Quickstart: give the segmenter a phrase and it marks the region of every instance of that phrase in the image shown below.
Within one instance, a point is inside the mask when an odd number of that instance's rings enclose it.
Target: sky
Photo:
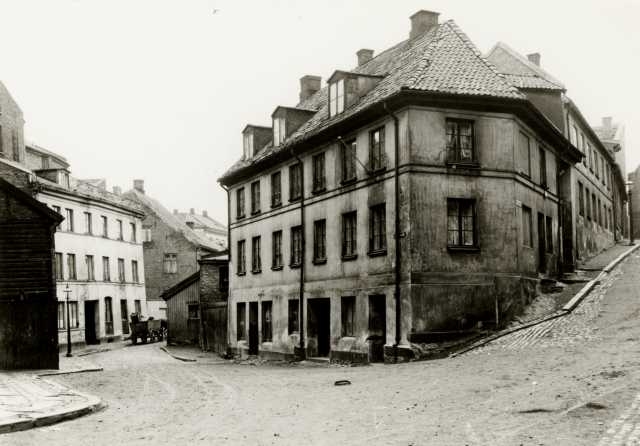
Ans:
[[[409,16],[421,9],[440,12],[440,21],[453,19],[484,54],[499,40],[522,54],[541,52],[541,66],[565,84],[567,92],[593,126],[605,115],[626,126],[627,170],[640,165],[640,123],[638,85],[640,78],[640,33],[637,28],[640,11],[640,0],[577,1],[433,0],[301,1],[285,0],[0,0],[0,78],[24,111],[26,139],[65,156],[71,164],[72,175],[79,178],[107,178],[107,185],[131,189],[133,179],[144,179],[146,192],[171,209],[208,211],[211,216],[226,224],[226,194],[216,181],[242,154],[241,132],[247,123],[270,126],[270,117],[276,106],[297,104],[300,77],[307,74],[321,75],[324,83],[334,70],[355,68],[357,50],[368,47],[377,53],[409,37]]]

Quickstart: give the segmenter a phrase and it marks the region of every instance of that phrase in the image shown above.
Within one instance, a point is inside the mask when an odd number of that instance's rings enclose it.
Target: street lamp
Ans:
[[[71,343],[70,320],[70,312],[69,295],[71,291],[69,288],[69,284],[67,282],[64,292],[66,295],[66,314],[67,336],[67,350],[66,357],[72,357],[71,348]]]

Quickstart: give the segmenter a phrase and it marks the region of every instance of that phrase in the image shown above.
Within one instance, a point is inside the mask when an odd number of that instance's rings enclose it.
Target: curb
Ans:
[[[187,362],[197,362],[197,360],[192,358],[188,358],[176,355],[170,352],[165,346],[161,346],[160,349],[173,358],[180,361]]]
[[[510,334],[542,323],[557,318],[562,317],[572,312],[600,281],[623,260],[640,246],[639,244],[632,247],[620,255],[606,266],[598,276],[590,281],[566,304],[559,311],[513,328],[507,329],[486,338],[464,349],[449,355],[448,358],[453,358],[485,345],[495,340]]]
[[[16,421],[12,421],[0,423],[0,434],[16,432],[54,424],[73,419],[99,411],[107,407],[99,398],[94,396],[75,391],[69,391],[73,394],[84,397],[87,401],[81,404],[77,404],[46,414]]]
[[[57,371],[47,372],[36,374],[37,377],[53,376],[62,375],[74,374],[88,372],[96,372],[103,371],[103,367],[97,367],[95,368],[87,368],[78,370],[62,371]]]

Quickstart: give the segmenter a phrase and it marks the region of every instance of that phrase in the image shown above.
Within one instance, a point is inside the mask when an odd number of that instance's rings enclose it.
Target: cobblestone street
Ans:
[[[72,388],[101,397],[108,407],[99,413],[57,425],[0,436],[2,444],[20,445],[43,444],[51,445],[170,444],[289,444],[514,445],[615,445],[638,444],[640,436],[640,332],[639,313],[640,254],[635,252],[606,277],[572,314],[501,338],[485,347],[455,358],[390,366],[347,367],[242,363],[200,360],[185,362],[170,357],[156,344],[115,349],[91,355],[91,361],[105,370],[103,372],[50,377]],[[333,386],[339,378],[351,380],[350,386]]]

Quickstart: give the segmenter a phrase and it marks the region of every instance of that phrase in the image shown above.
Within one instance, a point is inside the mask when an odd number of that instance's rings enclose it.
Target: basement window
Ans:
[[[330,117],[332,117],[343,112],[345,103],[344,90],[344,79],[342,79],[337,81],[330,84],[329,89],[329,107]]]

